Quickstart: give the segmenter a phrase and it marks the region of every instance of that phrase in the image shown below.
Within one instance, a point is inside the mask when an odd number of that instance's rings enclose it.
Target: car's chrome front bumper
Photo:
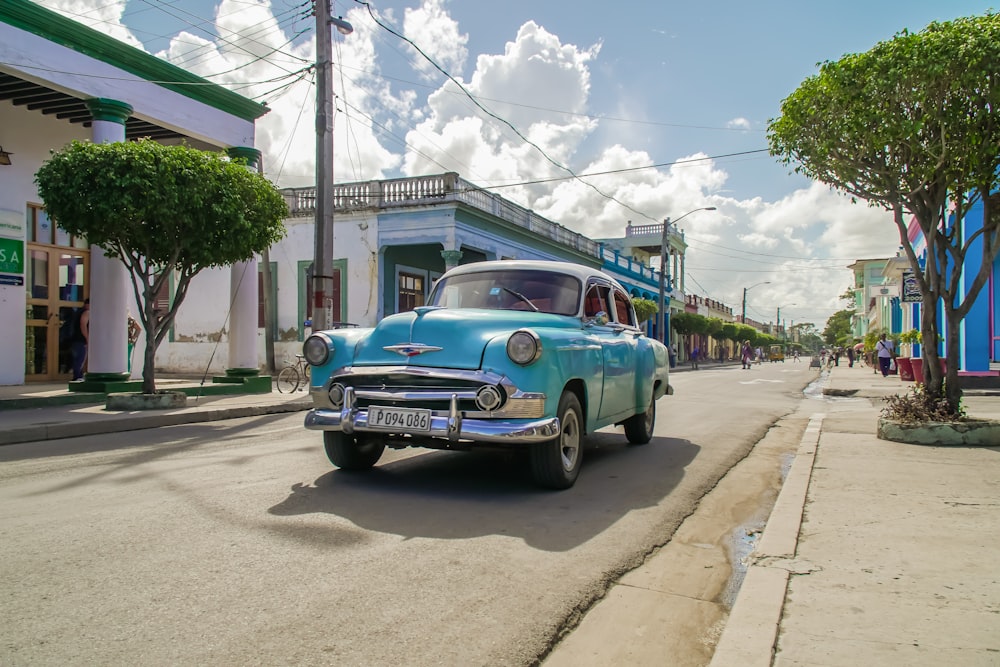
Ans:
[[[339,410],[332,408],[314,408],[307,413],[304,426],[309,430],[340,431],[351,435],[356,432],[409,435],[418,438],[430,438],[445,439],[452,442],[471,441],[494,443],[526,443],[546,441],[557,437],[560,432],[560,423],[557,417],[528,420],[465,418],[459,409],[457,395],[451,398],[448,414],[432,413],[429,430],[416,432],[399,431],[370,427],[368,421],[368,409],[356,407],[353,390],[348,389],[343,408]]]

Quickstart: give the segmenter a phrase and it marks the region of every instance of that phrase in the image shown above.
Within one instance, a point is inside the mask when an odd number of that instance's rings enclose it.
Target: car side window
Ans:
[[[598,313],[603,312],[610,315],[609,300],[610,302],[610,291],[608,287],[596,284],[592,284],[588,286],[584,309],[584,316],[587,318],[594,318]]]
[[[631,300],[623,291],[616,289],[614,294],[616,318],[618,323],[632,327],[636,327],[637,325],[634,319],[634,312],[631,306]]]

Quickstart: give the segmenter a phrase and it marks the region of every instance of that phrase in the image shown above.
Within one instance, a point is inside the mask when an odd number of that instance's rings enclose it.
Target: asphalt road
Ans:
[[[559,493],[534,488],[522,457],[492,453],[387,451],[375,470],[359,475],[333,470],[323,454],[320,435],[302,429],[302,415],[260,417],[4,447],[0,449],[0,651],[1,665],[123,664],[531,665],[546,653],[561,632],[616,579],[669,538],[702,497],[783,416],[802,400],[802,388],[817,375],[806,363],[764,364],[748,371],[733,366],[674,374],[676,393],[659,401],[655,438],[647,446],[629,447],[618,428],[589,436],[581,474],[574,488]]]

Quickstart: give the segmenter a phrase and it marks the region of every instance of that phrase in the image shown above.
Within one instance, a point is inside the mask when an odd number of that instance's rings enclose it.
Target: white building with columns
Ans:
[[[48,155],[73,141],[114,142],[146,137],[165,143],[185,142],[196,148],[223,151],[248,159],[255,170],[261,154],[254,148],[255,120],[268,111],[265,107],[101,33],[26,0],[0,1],[0,341],[0,384],[68,380],[70,368],[65,332],[86,297],[92,301],[86,385],[96,388],[141,375],[142,353],[135,353],[131,369],[127,349],[127,316],[138,310],[125,266],[82,239],[69,237],[48,219],[34,183],[34,174]],[[206,271],[197,277],[199,286],[208,292],[221,291],[227,307],[211,309],[225,315],[225,347],[216,353],[223,370],[236,376],[257,374],[259,366],[257,259],[230,268]]]

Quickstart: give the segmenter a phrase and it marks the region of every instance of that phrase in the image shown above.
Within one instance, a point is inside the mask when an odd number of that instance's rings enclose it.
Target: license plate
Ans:
[[[374,428],[410,432],[426,432],[431,430],[431,410],[426,409],[401,408],[370,406],[368,414],[368,426]]]

